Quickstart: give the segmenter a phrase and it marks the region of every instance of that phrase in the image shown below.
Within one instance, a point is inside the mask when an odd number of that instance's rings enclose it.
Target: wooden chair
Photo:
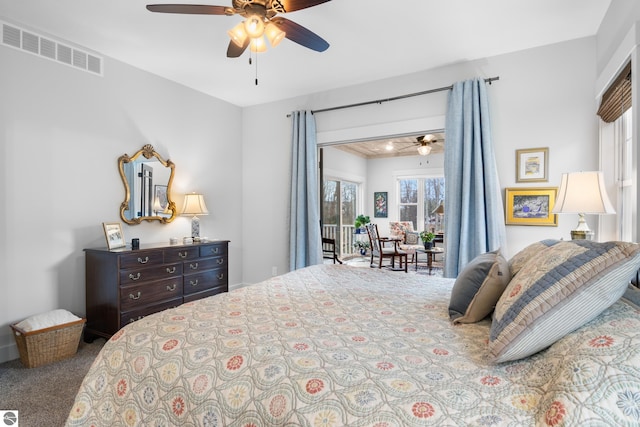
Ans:
[[[334,264],[337,262],[342,265],[342,261],[338,257],[336,251],[336,243],[335,239],[328,238],[322,237],[322,243],[323,259],[332,259]]]
[[[378,268],[382,268],[383,258],[391,258],[391,265],[392,269],[395,269],[395,258],[399,257],[399,266],[402,270],[404,259],[404,271],[408,272],[407,252],[397,248],[400,239],[392,239],[379,236],[378,229],[376,224],[368,224],[366,227],[371,249],[371,253],[370,266],[373,267],[374,263],[373,261],[374,257],[378,257]],[[385,245],[392,243],[394,247],[389,247]]]

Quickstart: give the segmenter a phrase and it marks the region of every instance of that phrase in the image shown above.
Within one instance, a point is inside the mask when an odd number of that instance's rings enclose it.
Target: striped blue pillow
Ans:
[[[560,241],[542,250],[525,263],[506,288],[495,308],[489,339],[489,353],[495,363],[519,359],[540,351],[597,316],[622,296],[631,278],[640,267],[640,245],[626,242],[608,242],[602,243],[585,240]]]

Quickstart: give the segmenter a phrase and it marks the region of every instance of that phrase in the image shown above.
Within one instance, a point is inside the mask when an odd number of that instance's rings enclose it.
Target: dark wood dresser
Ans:
[[[85,341],[90,342],[98,336],[108,338],[125,325],[147,315],[191,301],[228,291],[228,240],[219,240],[183,245],[154,244],[144,245],[135,250],[128,248],[109,250],[105,248],[85,249],[86,273],[86,316]]]

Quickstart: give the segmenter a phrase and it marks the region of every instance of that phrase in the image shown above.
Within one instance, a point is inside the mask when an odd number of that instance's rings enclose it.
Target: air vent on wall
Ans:
[[[16,26],[0,21],[2,25],[2,44],[6,46],[10,47],[58,62],[63,63],[77,69],[83,70],[95,75],[103,76],[103,59],[100,57],[85,51],[72,47],[37,34],[31,31],[22,29]]]

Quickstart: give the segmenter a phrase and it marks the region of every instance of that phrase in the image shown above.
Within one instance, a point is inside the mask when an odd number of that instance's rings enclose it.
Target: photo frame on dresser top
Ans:
[[[505,225],[525,225],[554,226],[558,226],[557,214],[552,213],[557,194],[557,187],[540,187],[532,188],[505,188]]]
[[[548,170],[549,150],[547,146],[542,148],[522,149],[516,151],[516,182],[520,183],[529,182],[548,182]]]
[[[118,222],[103,222],[103,228],[108,249],[110,250],[118,248],[121,248],[126,246],[121,224]]]

